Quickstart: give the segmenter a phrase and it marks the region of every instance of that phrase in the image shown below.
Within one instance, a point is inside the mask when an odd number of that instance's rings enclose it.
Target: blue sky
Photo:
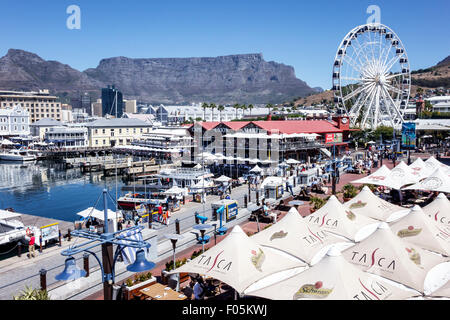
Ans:
[[[204,57],[248,53],[262,53],[266,61],[274,61],[293,66],[297,76],[313,87],[320,86],[326,89],[331,86],[331,70],[337,47],[343,38],[352,28],[365,23],[369,16],[366,12],[368,5],[378,5],[381,10],[381,22],[393,29],[404,43],[410,60],[412,70],[428,67],[435,64],[450,54],[449,25],[450,0],[409,1],[351,0],[332,1],[318,0],[311,1],[291,0],[242,0],[210,1],[198,0],[185,1],[173,0],[158,1],[152,0],[103,1],[97,0],[57,0],[35,1],[0,0],[1,10],[0,28],[1,32],[0,55],[4,56],[9,48],[21,49],[33,52],[47,60],[57,60],[81,71],[96,66],[102,58],[121,56],[137,58],[186,57]],[[81,8],[81,30],[69,30],[66,26],[67,15],[66,8],[73,3]]]

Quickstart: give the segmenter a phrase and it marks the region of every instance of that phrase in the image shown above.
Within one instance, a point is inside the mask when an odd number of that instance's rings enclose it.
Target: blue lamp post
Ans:
[[[217,230],[217,234],[222,235],[223,235],[227,232],[227,228],[223,226],[222,221],[225,208],[225,206],[221,206],[216,212],[220,214],[219,215],[220,226]]]
[[[145,227],[137,226],[114,232],[109,232],[108,225],[107,190],[103,189],[104,213],[104,229],[102,234],[98,234],[87,230],[76,230],[72,232],[72,235],[91,240],[83,244],[71,246],[69,249],[62,251],[62,256],[68,256],[65,262],[65,267],[64,271],[56,276],[55,279],[64,281],[75,280],[86,275],[86,271],[79,269],[76,265],[74,255],[83,252],[93,255],[99,264],[101,270],[104,289],[104,300],[112,300],[113,284],[115,280],[115,264],[120,254],[126,247],[137,248],[135,263],[128,265],[126,269],[131,272],[141,272],[150,270],[154,268],[156,264],[146,260],[144,248],[149,248],[150,244],[146,242],[127,238],[122,233],[138,230],[141,230]],[[101,244],[102,252],[102,262],[99,258],[91,249],[96,247]],[[114,256],[113,254],[113,245],[117,246]]]

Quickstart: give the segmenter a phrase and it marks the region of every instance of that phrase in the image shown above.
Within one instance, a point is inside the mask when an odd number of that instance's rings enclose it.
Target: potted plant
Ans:
[[[24,290],[17,296],[12,297],[15,300],[50,300],[48,293],[46,290],[40,290],[34,289],[31,287],[26,286]]]
[[[310,203],[311,207],[310,208],[310,212],[312,213],[319,209],[324,205],[325,205],[326,202],[327,201],[319,197],[311,197],[310,199]]]
[[[132,296],[137,293],[144,288],[154,283],[156,283],[156,278],[154,277],[153,276],[151,272],[146,272],[148,273],[136,274],[133,278],[129,278],[124,282],[125,286],[125,290],[124,294],[127,300],[130,300],[134,297]]]
[[[343,186],[343,197],[345,202],[349,201],[350,200],[356,196],[358,192],[358,190],[354,185],[350,184],[347,184]]]

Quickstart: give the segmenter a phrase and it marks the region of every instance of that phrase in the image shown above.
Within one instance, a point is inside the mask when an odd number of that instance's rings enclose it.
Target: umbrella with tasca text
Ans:
[[[419,295],[412,290],[400,289],[370,274],[360,270],[344,259],[340,251],[332,247],[318,263],[306,270],[292,277],[266,287],[260,289],[254,290],[250,287],[245,293],[250,296],[255,296],[275,300],[382,300],[402,300]]]
[[[365,185],[362,190],[352,199],[344,204],[344,206],[356,214],[360,214],[377,220],[388,222],[398,217],[408,213],[409,209],[398,206],[391,203],[382,199],[376,195]]]
[[[382,165],[379,169],[367,176],[357,180],[351,181],[351,183],[356,184],[367,184],[382,185],[384,186],[386,181],[387,181],[390,171],[390,170],[386,165]]]
[[[436,157],[430,156],[425,162],[425,166],[429,168],[429,170],[433,172],[435,170],[438,168],[440,168],[446,171],[450,168],[446,165],[435,158]]]
[[[441,168],[437,168],[433,173],[426,178],[419,182],[410,186],[403,188],[403,190],[413,190],[432,191],[439,192],[450,193],[450,172],[448,173]]]
[[[327,231],[357,242],[367,236],[365,228],[377,223],[377,221],[363,215],[357,214],[347,208],[333,195],[332,195],[325,205],[310,215],[304,218],[308,224],[318,227],[323,230]]]
[[[287,214],[280,220],[269,228],[265,229],[250,238],[260,245],[270,247],[284,251],[310,264],[315,255],[325,248],[335,243],[346,241],[342,238],[334,236],[316,226],[310,225],[303,219],[295,208],[291,208]]]
[[[427,177],[435,170],[430,168],[432,167],[426,165],[424,161],[420,158],[417,158],[409,167],[411,168],[414,175],[418,175],[421,179]]]
[[[428,217],[418,205],[417,205],[412,208],[408,214],[390,225],[391,230],[400,238],[406,241],[416,245],[424,249],[436,252],[448,257],[450,254],[450,231],[439,225],[434,221]]]
[[[263,247],[259,245],[246,235],[239,226],[235,226],[228,236],[220,242],[203,253],[199,256],[176,269],[168,273],[170,274],[179,273],[195,273],[206,276],[210,276],[227,284],[240,293],[253,283],[265,277],[281,271],[306,266],[302,261],[286,254],[278,253],[273,249]]]
[[[397,237],[389,227],[387,223],[381,222],[376,230],[370,236],[354,246],[343,251],[343,256],[350,262],[354,264],[364,271],[369,272],[399,283],[424,293],[425,291],[425,281],[430,270],[442,263],[444,263],[449,260],[439,255],[430,252]],[[430,282],[434,281],[432,276]]]
[[[444,193],[440,193],[436,198],[436,199],[421,209],[424,211],[425,215],[426,214],[435,221],[443,226],[450,228],[450,202]]]

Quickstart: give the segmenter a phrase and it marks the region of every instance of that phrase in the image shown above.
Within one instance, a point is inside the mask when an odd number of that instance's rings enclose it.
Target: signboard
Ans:
[[[55,223],[53,224],[41,227],[40,228],[40,232],[42,237],[42,241],[44,242],[53,239],[58,239],[59,237],[59,227],[58,223]]]
[[[238,208],[237,201],[226,206],[226,221],[228,222],[236,218],[236,217],[238,213]]]
[[[413,122],[406,122],[402,124],[402,138],[401,145],[402,143],[402,148],[413,148],[413,150],[416,146],[416,124]]]
[[[343,137],[342,133],[336,133],[332,134],[326,134],[325,137],[325,143],[327,144],[338,143],[342,143],[343,141]]]

